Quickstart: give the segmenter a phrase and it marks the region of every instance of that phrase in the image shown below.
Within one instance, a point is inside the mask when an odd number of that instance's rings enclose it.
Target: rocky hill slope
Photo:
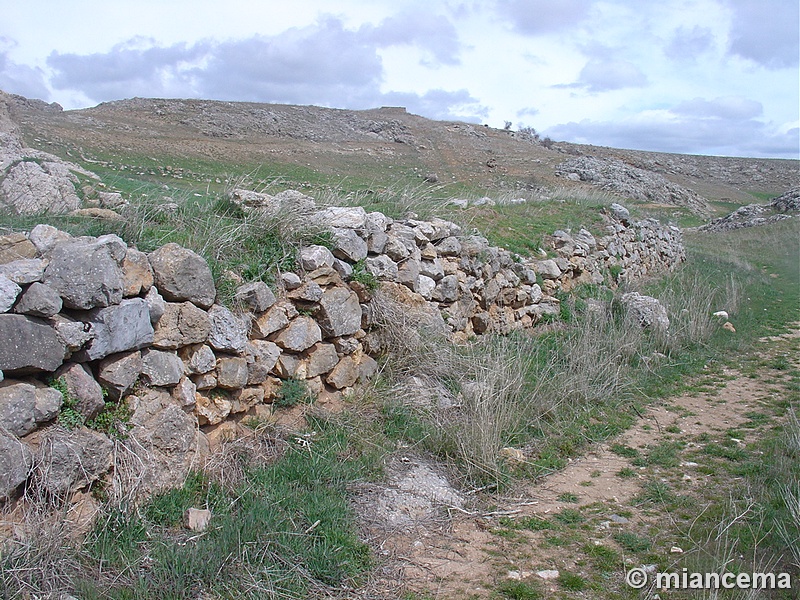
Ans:
[[[354,186],[366,187],[380,181],[453,183],[463,189],[513,191],[596,184],[623,197],[641,198],[652,203],[687,205],[698,215],[709,216],[708,202],[747,204],[767,196],[777,196],[800,183],[798,161],[694,156],[612,149],[541,140],[530,132],[516,132],[472,124],[428,120],[397,106],[358,111],[314,107],[196,100],[134,99],[104,103],[90,109],[63,111],[59,107],[3,93],[8,118],[18,129],[25,145],[57,153],[84,166],[96,165],[114,168],[124,164],[173,166],[202,181],[215,182],[209,163],[220,172],[259,167],[310,188],[321,183],[348,181]],[[654,186],[662,191],[654,194],[647,190]],[[582,162],[582,169],[575,170],[575,161]]]

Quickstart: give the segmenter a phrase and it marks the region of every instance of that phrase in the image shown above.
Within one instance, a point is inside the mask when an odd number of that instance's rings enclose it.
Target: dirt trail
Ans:
[[[498,580],[534,581],[550,593],[559,589],[545,571],[580,571],[581,563],[575,549],[542,542],[553,533],[522,528],[511,531],[500,526],[532,518],[547,519],[567,509],[579,511],[598,524],[581,543],[614,546],[613,534],[642,523],[656,523],[658,518],[634,502],[646,481],[676,479],[688,491],[704,483],[703,465],[687,460],[685,455],[702,445],[697,441],[724,434],[744,425],[750,416],[774,404],[782,389],[765,383],[762,371],[756,376],[725,369],[697,392],[670,399],[649,408],[631,428],[612,440],[598,445],[560,471],[516,490],[512,496],[491,498],[491,509],[449,508],[450,519],[418,524],[416,528],[386,532],[379,544],[387,561],[384,575],[366,598],[397,598],[407,592],[407,597],[428,599],[495,598]],[[648,450],[680,446],[675,463],[669,469],[651,465],[639,467],[631,454],[644,456]],[[757,432],[746,428],[734,442],[742,449]],[[657,540],[666,554],[682,543],[678,538]],[[788,335],[761,340],[766,345],[792,337],[796,347],[797,330]],[[629,448],[631,455],[620,456],[620,448]]]

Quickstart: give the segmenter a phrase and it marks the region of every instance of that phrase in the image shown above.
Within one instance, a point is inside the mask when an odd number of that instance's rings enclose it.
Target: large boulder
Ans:
[[[150,263],[153,269],[155,284],[159,291],[167,300],[177,302],[188,301],[206,309],[212,305],[216,297],[216,290],[211,270],[204,259],[192,251],[174,243],[170,243],[149,254]]]
[[[103,236],[96,239],[74,239],[57,244],[50,253],[50,261],[44,272],[43,283],[56,290],[62,298],[66,308],[85,310],[117,304],[123,299],[123,275],[121,266],[126,250],[124,242],[116,236]]]
[[[319,301],[319,306],[317,314],[317,320],[326,338],[353,335],[361,328],[361,317],[362,313],[357,294],[347,287],[335,287],[327,290]]]
[[[90,311],[82,319],[89,324],[94,336],[87,348],[74,356],[78,360],[95,360],[103,358],[111,354],[140,349],[150,345],[154,340],[154,331],[150,318],[150,312],[147,302],[140,298],[123,299],[118,305]]]
[[[44,322],[27,316],[11,314],[0,314],[0,340],[4,340],[0,347],[0,370],[5,372],[22,371],[55,371],[64,360],[65,352],[65,344],[58,336],[55,330]]]
[[[14,309],[14,313],[26,314],[39,317],[47,317],[52,316],[61,311],[62,305],[62,300],[58,293],[47,285],[37,282],[33,282],[20,297],[18,302]]]

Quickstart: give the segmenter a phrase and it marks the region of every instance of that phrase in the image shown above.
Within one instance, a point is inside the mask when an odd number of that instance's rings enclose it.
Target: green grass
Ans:
[[[183,487],[153,498],[141,512],[127,515],[113,513],[99,523],[86,540],[86,560],[104,568],[100,580],[82,579],[77,587],[82,598],[195,598],[201,592],[238,596],[238,590],[250,589],[253,598],[273,594],[283,597],[300,598],[315,590],[355,583],[373,564],[369,548],[360,540],[346,491],[348,482],[372,472],[374,459],[354,452],[348,432],[340,427],[316,422],[317,435],[309,446],[291,447],[274,463],[247,466],[244,481],[229,489],[198,473],[189,477]],[[185,510],[190,507],[209,507],[213,515],[209,528],[201,535],[190,535],[179,527]]]

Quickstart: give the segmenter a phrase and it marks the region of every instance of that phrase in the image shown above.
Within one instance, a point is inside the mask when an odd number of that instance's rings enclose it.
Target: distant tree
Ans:
[[[506,130],[510,130],[512,125],[512,122],[510,121],[505,121],[504,124],[504,129]]]
[[[524,126],[520,125],[518,128],[518,132],[521,138],[529,140],[534,142],[539,140],[539,135],[533,127],[529,126]]]

